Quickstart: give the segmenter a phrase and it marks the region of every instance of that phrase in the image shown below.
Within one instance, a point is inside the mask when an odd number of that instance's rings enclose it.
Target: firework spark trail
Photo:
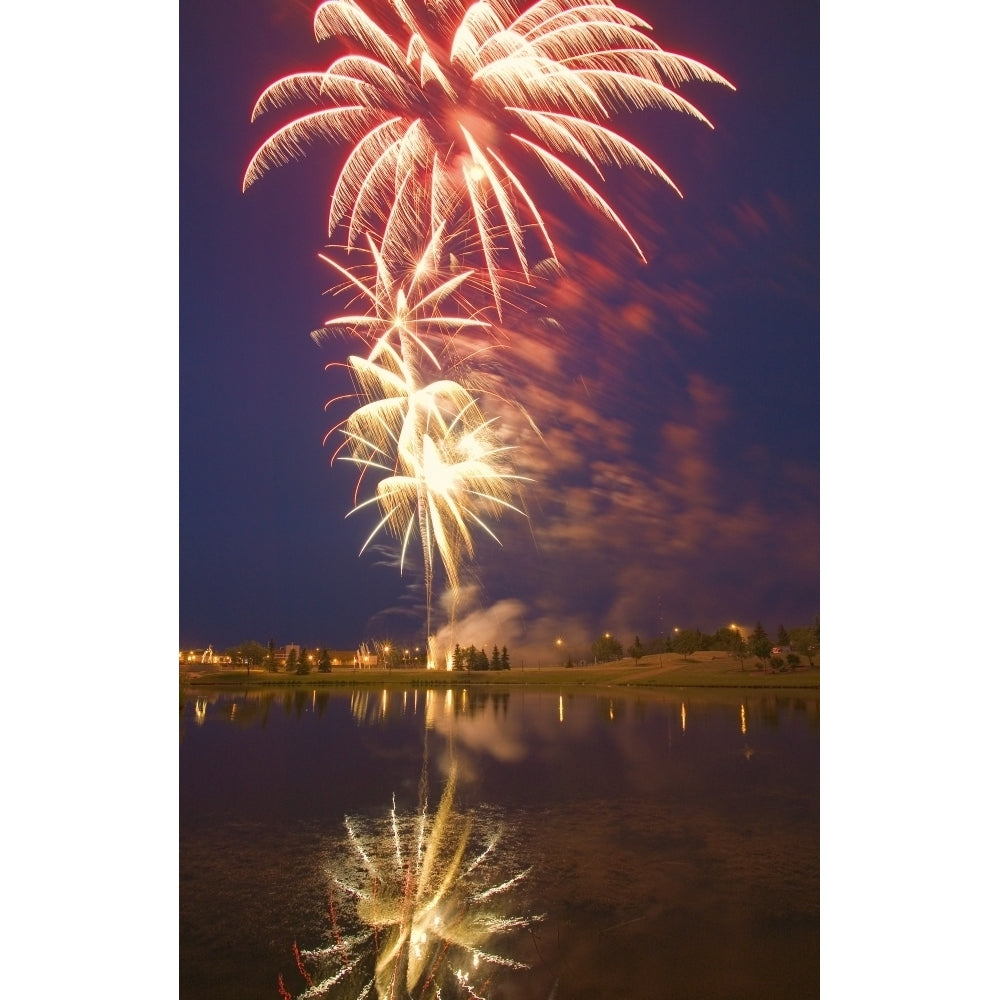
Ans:
[[[504,892],[525,878],[529,873],[531,869],[526,869],[504,883],[491,887],[476,894],[473,898],[477,900],[483,900],[499,893]]]
[[[486,847],[472,862],[463,874],[463,878],[468,876],[482,863],[492,854],[500,840],[500,834],[498,831],[490,840]]]
[[[297,1000],[312,1000],[316,998],[326,996],[331,988],[341,982],[354,970],[362,959],[358,958],[348,964],[337,973],[328,977],[321,982],[311,986],[304,992],[300,994]]]
[[[294,105],[310,109],[269,136],[252,157],[243,180],[245,190],[270,169],[301,157],[317,139],[352,145],[335,184],[329,219],[330,234],[346,219],[349,248],[367,233],[380,230],[395,200],[399,178],[414,169],[431,177],[436,202],[463,202],[476,220],[482,257],[492,280],[498,309],[502,298],[495,280],[500,249],[492,233],[496,224],[507,234],[510,252],[527,277],[526,232],[532,228],[555,257],[542,215],[509,157],[542,164],[559,184],[582,196],[635,242],[624,223],[580,172],[585,170],[601,183],[603,166],[636,168],[650,173],[677,189],[664,170],[650,157],[604,123],[619,113],[653,107],[684,113],[710,125],[704,115],[676,91],[683,84],[696,81],[732,86],[722,75],[696,60],[663,50],[645,33],[651,26],[607,0],[542,0],[519,14],[499,0],[469,4],[438,2],[419,8],[403,0],[391,4],[396,23],[384,26],[355,2],[332,0],[319,6],[313,23],[317,40],[345,39],[360,51],[337,58],[325,71],[292,74],[272,83],[259,97],[251,118]]]
[[[403,871],[403,864],[402,853],[399,829],[396,811],[395,795],[393,794],[391,816],[391,823],[395,848],[396,866],[399,871]]]
[[[343,959],[345,955],[367,945],[372,940],[373,936],[370,931],[340,938],[336,944],[322,948],[312,949],[302,949],[299,954],[303,960],[314,962],[324,960]],[[339,887],[346,888],[341,883],[336,883]]]
[[[349,838],[356,851],[370,873],[375,874],[376,870],[371,860],[366,853],[354,830],[349,821],[345,818],[345,826],[348,832]]]

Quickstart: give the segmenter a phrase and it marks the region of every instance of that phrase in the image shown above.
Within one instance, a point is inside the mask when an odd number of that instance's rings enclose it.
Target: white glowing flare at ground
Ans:
[[[387,821],[380,825],[347,820],[349,856],[333,881],[344,905],[332,909],[334,943],[328,947],[298,952],[308,987],[297,1000],[328,996],[339,985],[338,996],[397,998],[465,997],[482,995],[496,967],[527,968],[524,962],[496,951],[499,939],[542,919],[538,916],[514,916],[497,911],[498,901],[528,874],[527,870],[497,878],[504,864],[498,848],[500,834],[493,829],[479,830],[475,814],[459,812],[455,804],[457,768],[453,762],[436,811],[430,814],[425,791],[421,807],[413,816],[400,817],[394,804]]]

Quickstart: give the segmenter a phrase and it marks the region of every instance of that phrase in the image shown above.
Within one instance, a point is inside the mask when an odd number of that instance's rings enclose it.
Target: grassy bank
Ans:
[[[818,689],[820,685],[818,659],[816,668],[803,667],[783,673],[772,673],[758,669],[757,660],[747,659],[741,666],[738,660],[722,653],[698,652],[686,657],[676,653],[646,656],[637,663],[633,658],[612,663],[568,668],[554,665],[503,671],[452,672],[421,669],[377,670],[336,669],[328,674],[313,672],[307,675],[267,672],[260,669],[207,672],[181,671],[182,682],[192,686],[219,687],[307,686],[311,688],[331,686],[353,686],[402,687],[468,685],[482,686],[581,687],[612,688],[618,687],[663,688],[677,687]]]

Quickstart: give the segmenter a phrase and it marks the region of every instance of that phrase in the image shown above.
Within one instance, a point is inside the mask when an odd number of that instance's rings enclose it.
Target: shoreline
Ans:
[[[770,672],[759,668],[756,660],[745,660],[742,668],[735,658],[719,652],[698,652],[685,657],[677,653],[656,654],[642,658],[638,663],[631,659],[602,664],[569,667],[553,665],[496,671],[453,671],[418,669],[370,669],[340,668],[327,673],[313,671],[306,675],[267,672],[261,668],[204,671],[185,668],[180,671],[181,685],[193,687],[219,688],[322,687],[446,687],[456,685],[486,687],[682,688],[687,687],[722,688],[801,689],[819,690],[821,668],[805,666],[783,672]]]

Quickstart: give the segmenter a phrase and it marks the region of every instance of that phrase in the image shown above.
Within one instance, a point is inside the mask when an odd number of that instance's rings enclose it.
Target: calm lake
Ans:
[[[562,693],[485,689],[455,687],[384,692],[377,689],[191,694],[181,710],[179,814],[180,1000],[277,1000],[283,997],[470,997],[582,1000],[591,998],[797,1000],[819,996],[820,911],[819,692],[677,690],[639,693],[567,687]]]

